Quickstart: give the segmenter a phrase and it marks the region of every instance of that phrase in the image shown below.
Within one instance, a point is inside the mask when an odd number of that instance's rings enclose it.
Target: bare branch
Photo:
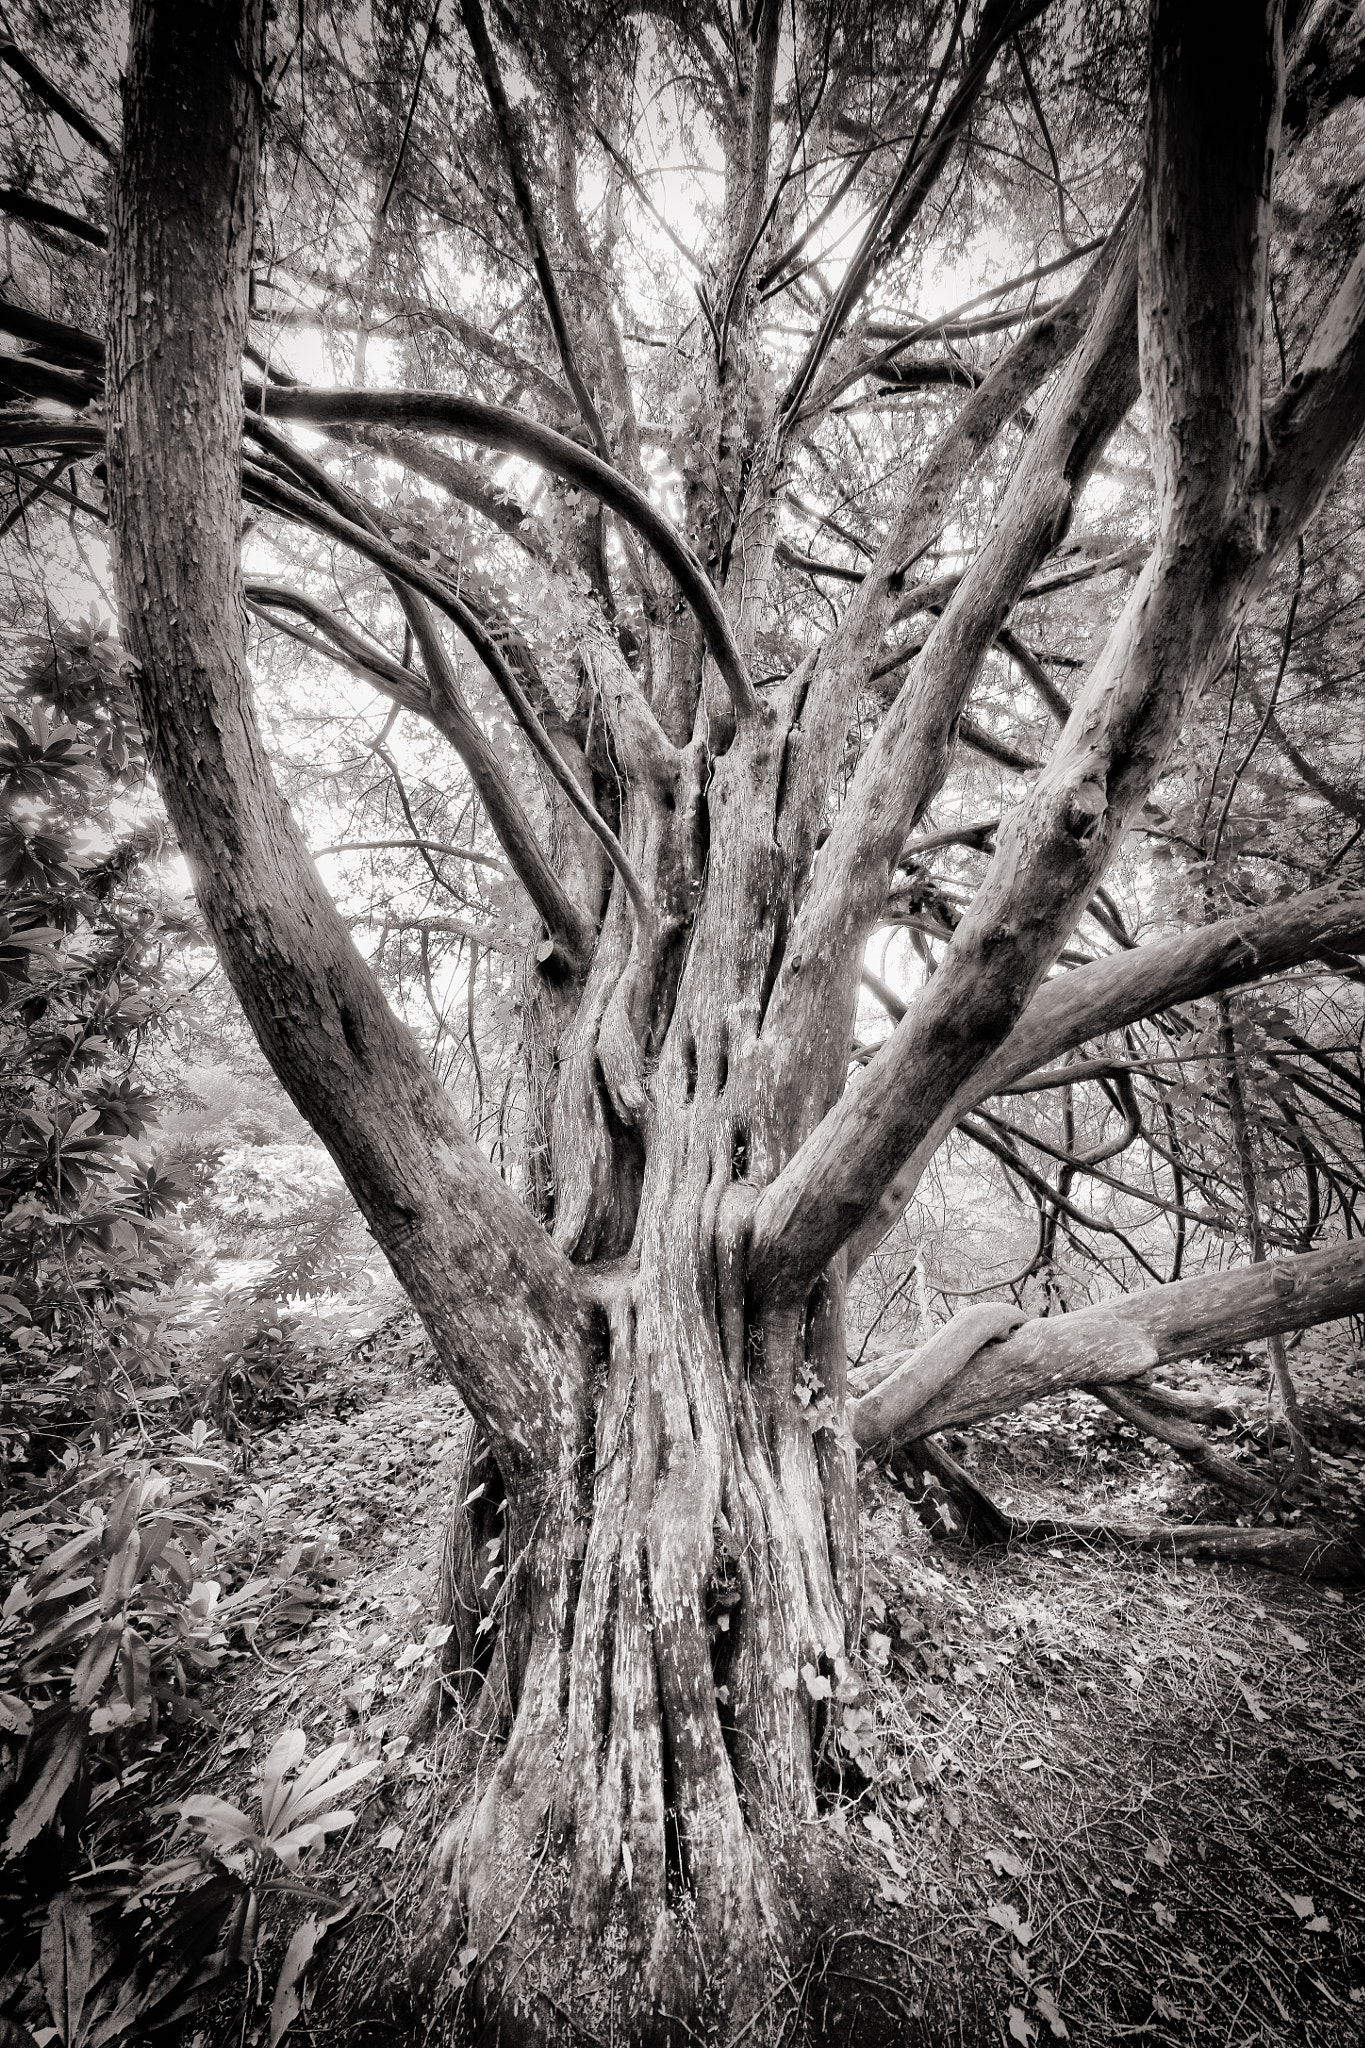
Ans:
[[[1047,0],[987,0],[963,75],[933,133],[923,148],[918,134],[847,267],[819,329],[780,403],[779,417],[790,421],[796,418],[822,363],[876,274],[899,247],[967,125],[996,57],[1009,38],[1040,12]],[[928,118],[945,77],[952,50],[950,45],[933,88],[924,119]]]
[[[519,456],[578,485],[598,497],[656,551],[698,618],[707,646],[729,690],[737,718],[742,719],[755,711],[758,702],[731,626],[714,587],[689,546],[635,484],[563,435],[512,410],[442,392],[372,391],[295,387],[269,393],[271,417],[319,425],[381,425],[466,439]],[[259,409],[259,386],[247,384],[248,405]]]
[[[386,839],[345,841],[311,850],[314,859],[344,853],[368,851],[409,850],[425,851],[442,857],[460,858],[473,864],[487,867],[504,876],[509,872],[504,862],[473,848],[422,839]]]
[[[115,161],[117,148],[97,122],[41,71],[37,65],[8,38],[0,39],[0,61],[16,72],[40,100],[54,111],[77,133],[109,161]]]
[[[1218,922],[1191,933],[1147,943],[1043,983],[1002,1045],[954,1094],[849,1242],[850,1270],[855,1270],[898,1219],[939,1144],[964,1110],[1035,1075],[1035,1071],[1095,1038],[1182,1003],[1272,976],[1314,957],[1365,953],[1365,892],[1325,888],[1286,903]]]
[[[250,463],[244,469],[244,484],[262,504],[340,541],[379,566],[396,586],[406,586],[428,598],[464,635],[502,693],[527,738],[572,807],[604,849],[619,874],[638,913],[651,920],[654,914],[647,896],[619,842],[543,728],[501,648],[467,601],[381,536]],[[420,637],[435,699],[453,720],[464,706],[440,641],[424,629]],[[584,958],[582,915],[572,912],[575,957]],[[459,744],[472,746],[477,728],[472,727]]]
[[[105,231],[87,220],[30,194],[10,188],[0,188],[0,214],[60,230],[102,250],[106,248],[108,239]]]
[[[514,135],[511,114],[498,63],[478,0],[460,0],[461,12],[499,134],[505,160],[548,317],[566,378],[602,462],[613,466],[612,449],[596,405],[581,372],[539,220],[537,208]]]

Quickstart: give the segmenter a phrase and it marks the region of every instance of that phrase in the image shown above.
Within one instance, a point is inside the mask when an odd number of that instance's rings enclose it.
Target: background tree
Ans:
[[[459,1671],[507,1742],[471,1809],[453,1817],[433,1863],[431,1984],[472,1944],[504,2025],[544,2039],[549,2011],[516,1966],[549,1927],[580,1933],[584,2013],[610,1994],[641,2035],[753,2015],[794,1894],[831,1710],[859,1625],[855,1449],[921,1435],[1070,1380],[1118,1384],[1189,1348],[1268,1335],[1361,1306],[1365,1261],[1352,1244],[1182,1282],[1006,1335],[997,1305],[849,1401],[845,1297],[957,1125],[1037,1195],[1046,1265],[1082,1179],[1142,1133],[1163,1215],[1268,1250],[1273,1119],[1244,1109],[1257,1041],[1227,1002],[1192,1057],[1221,1070],[1232,1152],[1192,1162],[1154,1041],[1192,1028],[1185,1007],[1325,958],[1347,1011],[1365,898],[1345,839],[1291,892],[1226,882],[1256,755],[1223,750],[1193,834],[1166,766],[1246,667],[1283,691],[1315,529],[1365,419],[1361,259],[1303,229],[1334,175],[1351,186],[1359,37],[1343,7],[1181,10],[1136,14],[1000,0],[968,6],[559,12],[330,14],[264,31],[262,8],[134,6],[108,248],[107,379],[93,263],[107,231],[74,209],[69,163],[35,147],[4,204],[53,261],[47,313],[34,256],[4,311],[7,437],[24,501],[104,457],[122,616],[147,746],[208,926],[261,1047],[330,1150],[470,1408],[478,1473],[451,1533]],[[447,1038],[443,938],[488,954],[535,918],[517,982],[521,1099],[479,1143],[346,927],[273,776],[249,667],[248,617],[363,677],[455,750],[454,811],[416,805],[387,718],[361,741],[441,897],[384,921],[418,940],[422,997]],[[883,1044],[857,1041],[868,938],[891,921],[921,939],[922,981]],[[1046,1098],[1064,1069],[1059,1175],[1029,1165],[1045,1127],[979,1107],[1022,1083]],[[8,58],[35,104],[111,159],[112,108],[93,118],[26,56]],[[1180,850],[1180,881],[1159,897],[1137,850],[1149,836]],[[482,1122],[488,1085],[468,1027],[456,1087]],[[1073,614],[1031,610],[1066,588],[1092,592]],[[299,382],[293,344],[340,381]],[[1107,885],[1136,892],[1140,946]],[[968,279],[945,310],[936,262]],[[1264,631],[1283,661],[1245,654]]]

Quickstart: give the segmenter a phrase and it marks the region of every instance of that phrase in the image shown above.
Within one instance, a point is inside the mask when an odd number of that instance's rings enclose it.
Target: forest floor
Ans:
[[[1174,1564],[1105,1547],[967,1551],[929,1539],[905,1497],[873,1470],[864,1484],[866,1569],[863,1690],[833,1742],[834,1794],[821,1822],[848,1850],[832,1918],[748,2038],[792,2043],[1048,2044],[1359,2044],[1365,2033],[1365,1598],[1255,1570]],[[437,1539],[455,1480],[459,1401],[432,1373],[414,1325],[396,1318],[320,1372],[301,1414],[239,1448],[245,1468],[219,1504],[225,1543],[250,1524],[280,1588],[271,1630],[225,1664],[200,1701],[207,1714],[155,1789],[166,1800],[199,1786],[241,1800],[280,1728],[305,1728],[311,1752],[340,1739],[378,1769],[350,1798],[358,1822],[309,1864],[310,1878],[344,1899],[287,2040],[398,2047],[421,2032],[373,2019],[403,1975],[410,1915],[434,1829],[457,1800],[452,1739],[410,1740],[406,1728],[432,1666]],[[1180,1466],[1082,1393],[1038,1404],[955,1446],[980,1482],[1014,1512],[1142,1519],[1228,1515]],[[1305,1339],[1294,1369],[1326,1455],[1322,1481],[1338,1528],[1361,1508],[1365,1371],[1348,1343]],[[263,1971],[187,2023],[187,2048],[266,2043],[271,1985],[291,1924],[282,1920],[262,1945]]]

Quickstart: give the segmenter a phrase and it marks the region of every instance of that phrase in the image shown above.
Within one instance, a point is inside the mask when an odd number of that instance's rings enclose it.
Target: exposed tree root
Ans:
[[[1020,1543],[1104,1543],[1191,1560],[1259,1566],[1308,1580],[1354,1584],[1365,1583],[1365,1548],[1353,1541],[1302,1529],[1256,1528],[1212,1524],[1169,1527],[1160,1524],[1013,1517],[999,1507],[939,1443],[928,1437],[897,1449],[888,1461],[888,1471],[906,1493],[925,1527],[938,1539],[982,1545]]]
[[[1249,1500],[1266,1500],[1280,1491],[1280,1483],[1272,1468],[1263,1463],[1237,1463],[1216,1451],[1196,1424],[1174,1416],[1157,1414],[1127,1388],[1095,1385],[1087,1389],[1114,1413],[1143,1433],[1175,1449],[1203,1478]]]

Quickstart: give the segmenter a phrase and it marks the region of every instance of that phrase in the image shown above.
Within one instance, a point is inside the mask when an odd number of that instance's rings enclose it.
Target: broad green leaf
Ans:
[[[58,1894],[51,1903],[41,1937],[40,1968],[43,1987],[51,2015],[67,2048],[79,2048],[83,2038],[82,2017],[89,1985],[92,1950],[91,1925],[88,1907],[79,1892],[67,1891]]]
[[[71,1715],[58,1723],[36,1780],[12,1818],[4,1843],[6,1856],[16,1856],[52,1820],[62,1799],[80,1768],[87,1740],[84,1716]]]
[[[285,1775],[298,1765],[306,1752],[306,1735],[302,1729],[288,1729],[278,1737],[264,1763],[261,1784],[262,1831],[268,1835],[277,1817],[286,1793],[283,1782]]]

